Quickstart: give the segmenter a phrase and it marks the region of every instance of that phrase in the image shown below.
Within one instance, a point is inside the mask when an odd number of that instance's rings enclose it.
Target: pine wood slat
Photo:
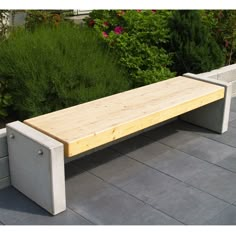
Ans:
[[[82,153],[91,149],[151,126],[197,108],[221,99],[224,97],[224,88],[220,86],[180,76],[171,79],[117,94],[75,106],[47,114],[26,120],[23,122],[46,134],[64,143],[66,157],[70,157]]]

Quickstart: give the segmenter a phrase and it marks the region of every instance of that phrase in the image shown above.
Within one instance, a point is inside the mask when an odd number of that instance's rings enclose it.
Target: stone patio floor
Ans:
[[[221,135],[212,132],[189,124],[179,120],[147,132],[67,164],[65,165],[66,177],[67,211],[55,216],[51,216],[33,202],[12,187],[6,188],[0,191],[0,225],[86,225],[90,224],[113,225],[179,225],[183,224],[192,225],[211,225],[236,224],[236,98],[232,99],[229,129],[225,134]]]

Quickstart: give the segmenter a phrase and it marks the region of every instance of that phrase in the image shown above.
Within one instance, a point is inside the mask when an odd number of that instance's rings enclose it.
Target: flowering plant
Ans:
[[[87,25],[97,31],[107,44],[114,52],[117,56],[118,61],[129,74],[130,75],[130,79],[134,87],[140,86],[169,78],[175,75],[169,69],[171,62],[171,56],[166,51],[163,46],[168,43],[169,37],[169,31],[167,25],[171,11],[141,10],[96,10],[91,12],[89,18],[86,19]]]

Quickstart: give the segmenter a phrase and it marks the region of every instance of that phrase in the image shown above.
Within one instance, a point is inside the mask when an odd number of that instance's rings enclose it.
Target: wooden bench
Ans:
[[[17,151],[10,153],[15,148],[12,139],[18,129],[25,130],[25,136],[30,136],[32,131],[34,138],[31,139],[42,145],[42,140],[51,138],[58,141],[63,144],[64,152],[65,157],[69,158],[114,141],[172,118],[182,115],[181,118],[188,121],[215,131],[221,133],[226,131],[228,126],[229,109],[231,97],[230,91],[231,85],[214,80],[209,81],[203,78],[199,78],[192,74],[186,74],[185,76],[181,76],[114,95],[86,103],[25,120],[23,124],[16,124],[12,123],[8,125],[9,140],[10,165],[14,171],[20,165],[19,158],[25,158],[25,152],[20,155]],[[16,177],[13,172],[13,185],[43,207],[53,214],[57,214],[65,209],[65,206],[55,204],[55,199],[50,203],[54,208],[45,206],[45,199],[41,200],[35,199],[37,196],[32,196],[32,187],[29,191],[27,186],[33,186],[34,183],[22,183],[21,178],[26,182],[26,177],[22,178],[21,173]],[[64,189],[57,191],[53,186],[63,185],[61,176],[60,181],[57,180],[58,168],[54,170],[55,164],[51,164],[51,170],[48,177],[52,179],[52,186],[47,186],[53,196],[62,194]],[[59,153],[54,157],[47,157],[59,163]],[[38,149],[38,154],[43,153],[42,149]],[[38,163],[34,164],[30,163],[38,168]],[[55,197],[61,200],[61,196]],[[16,158],[17,155],[21,157]]]
[[[115,140],[182,114],[213,102],[224,98],[224,88],[220,86],[180,76],[169,80],[149,85],[86,103],[33,118],[24,121],[24,123],[50,136],[63,143],[66,157],[70,157],[84,152]]]

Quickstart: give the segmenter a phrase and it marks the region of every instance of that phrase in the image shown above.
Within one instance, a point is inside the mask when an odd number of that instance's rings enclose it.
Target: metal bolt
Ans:
[[[39,155],[43,155],[43,152],[40,148],[37,153]]]
[[[14,139],[15,138],[14,134],[10,134],[9,137],[10,139]]]

